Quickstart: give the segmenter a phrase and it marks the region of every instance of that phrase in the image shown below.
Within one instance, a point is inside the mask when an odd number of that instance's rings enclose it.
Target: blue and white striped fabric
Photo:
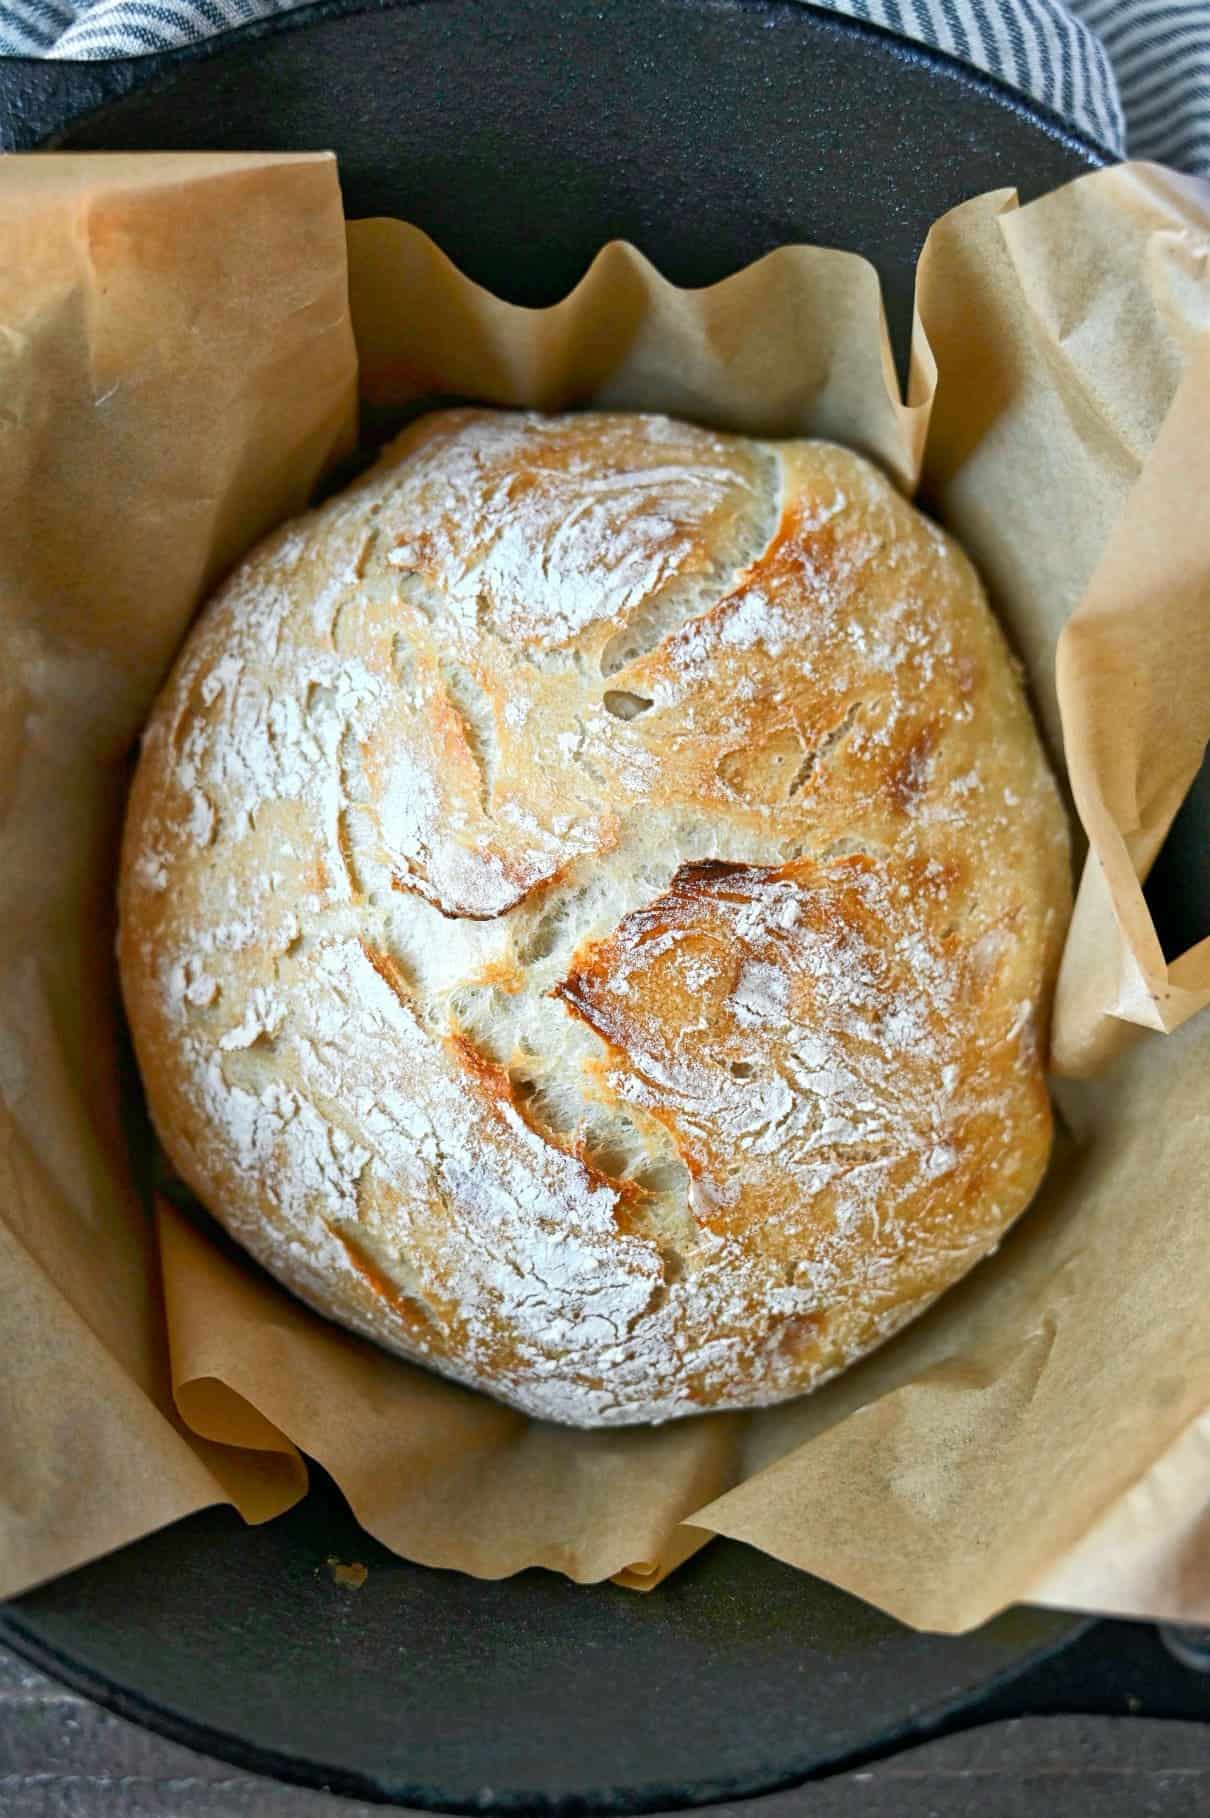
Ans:
[[[939,48],[1002,79],[1055,112],[1112,153],[1153,159],[1210,177],[1210,0],[905,0],[815,0],[830,9],[881,25],[906,37]],[[235,26],[290,10],[299,0],[0,0],[0,54],[84,60],[128,56],[191,43]]]
[[[1087,26],[1098,35],[1112,61],[1125,106],[1130,156],[1167,163],[1175,168],[1210,176],[1210,0],[1073,0]]]

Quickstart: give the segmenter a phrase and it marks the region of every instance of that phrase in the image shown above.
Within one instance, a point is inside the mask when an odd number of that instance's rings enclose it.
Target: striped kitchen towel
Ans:
[[[1210,0],[905,0],[815,0],[826,7],[887,28],[981,68],[1040,102],[1113,154],[1153,159],[1210,177]],[[235,26],[290,10],[299,0],[0,0],[0,54],[89,60],[128,56],[190,43]]]

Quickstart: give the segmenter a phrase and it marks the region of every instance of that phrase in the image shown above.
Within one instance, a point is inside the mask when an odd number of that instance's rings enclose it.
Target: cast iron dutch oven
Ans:
[[[360,1532],[335,1489],[318,1472],[310,1497],[284,1519],[252,1531],[226,1509],[201,1514],[18,1600],[0,1614],[0,1634],[19,1651],[109,1706],[201,1749],[266,1773],[376,1799],[439,1809],[528,1812],[653,1811],[749,1796],[857,1763],[948,1728],[1026,1711],[1073,1709],[1201,1716],[1205,1695],[1144,1628],[1021,1610],[959,1639],[917,1635],[842,1593],[742,1546],[716,1542],[648,1597],[535,1572],[489,1584],[400,1562]],[[810,241],[863,252],[881,273],[899,357],[906,347],[915,259],[930,221],[968,195],[1007,184],[1031,197],[1107,160],[1107,154],[1001,86],[945,58],[791,0],[383,0],[322,2],[181,52],[100,64],[0,63],[0,148],[336,150],[348,214],[393,214],[420,224],[473,277],[516,303],[545,304],[565,295],[606,240],[630,239],[679,285],[711,283],[783,243]],[[1154,876],[1155,907],[1174,952],[1210,927],[1210,791],[1203,783],[1184,811]],[[359,1592],[338,1589],[323,1566],[329,1554],[370,1567]]]

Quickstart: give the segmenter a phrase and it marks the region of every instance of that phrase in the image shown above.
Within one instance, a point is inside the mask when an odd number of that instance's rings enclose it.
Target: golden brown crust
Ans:
[[[1050,1138],[1050,1107],[1026,1028],[998,986],[1009,942],[972,945],[953,923],[969,881],[928,861],[892,855],[876,863],[858,855],[764,867],[713,862],[682,867],[663,896],[633,913],[588,952],[556,992],[610,1044],[609,1083],[619,1096],[647,1107],[668,1126],[696,1184],[697,1224],[721,1240],[746,1243],[773,1263],[827,1273],[837,1299],[861,1301],[863,1315],[930,1298],[948,1283],[954,1255],[996,1241],[1007,1209],[1026,1202]],[[813,1312],[812,1333],[822,1338],[832,1322],[823,1306]]]
[[[799,1393],[876,1344],[991,1248],[1035,1190],[1051,1140],[1039,1036],[1069,902],[1064,819],[1007,652],[963,555],[859,457],[822,443],[757,444],[654,418],[448,412],[417,423],[357,486],[257,550],[199,620],[153,715],[132,794],[123,859],[120,954],[124,992],[155,1122],[181,1175],[259,1258],[325,1313],[531,1412],[590,1426],[757,1404]]]

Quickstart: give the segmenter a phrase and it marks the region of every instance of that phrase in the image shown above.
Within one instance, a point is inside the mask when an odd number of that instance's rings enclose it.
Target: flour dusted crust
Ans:
[[[653,417],[454,412],[417,422],[354,487],[261,545],[202,614],[153,713],[133,789],[122,864],[120,960],[126,1001],[155,1125],[181,1176],[251,1252],[314,1307],[376,1340],[541,1417],[581,1425],[619,1424],[774,1402],[808,1389],[885,1339],[988,1251],[1029,1200],[1045,1167],[1052,1129],[1039,1041],[1070,896],[1065,822],[1008,652],[964,555],[864,460],[830,444],[752,442]]]

